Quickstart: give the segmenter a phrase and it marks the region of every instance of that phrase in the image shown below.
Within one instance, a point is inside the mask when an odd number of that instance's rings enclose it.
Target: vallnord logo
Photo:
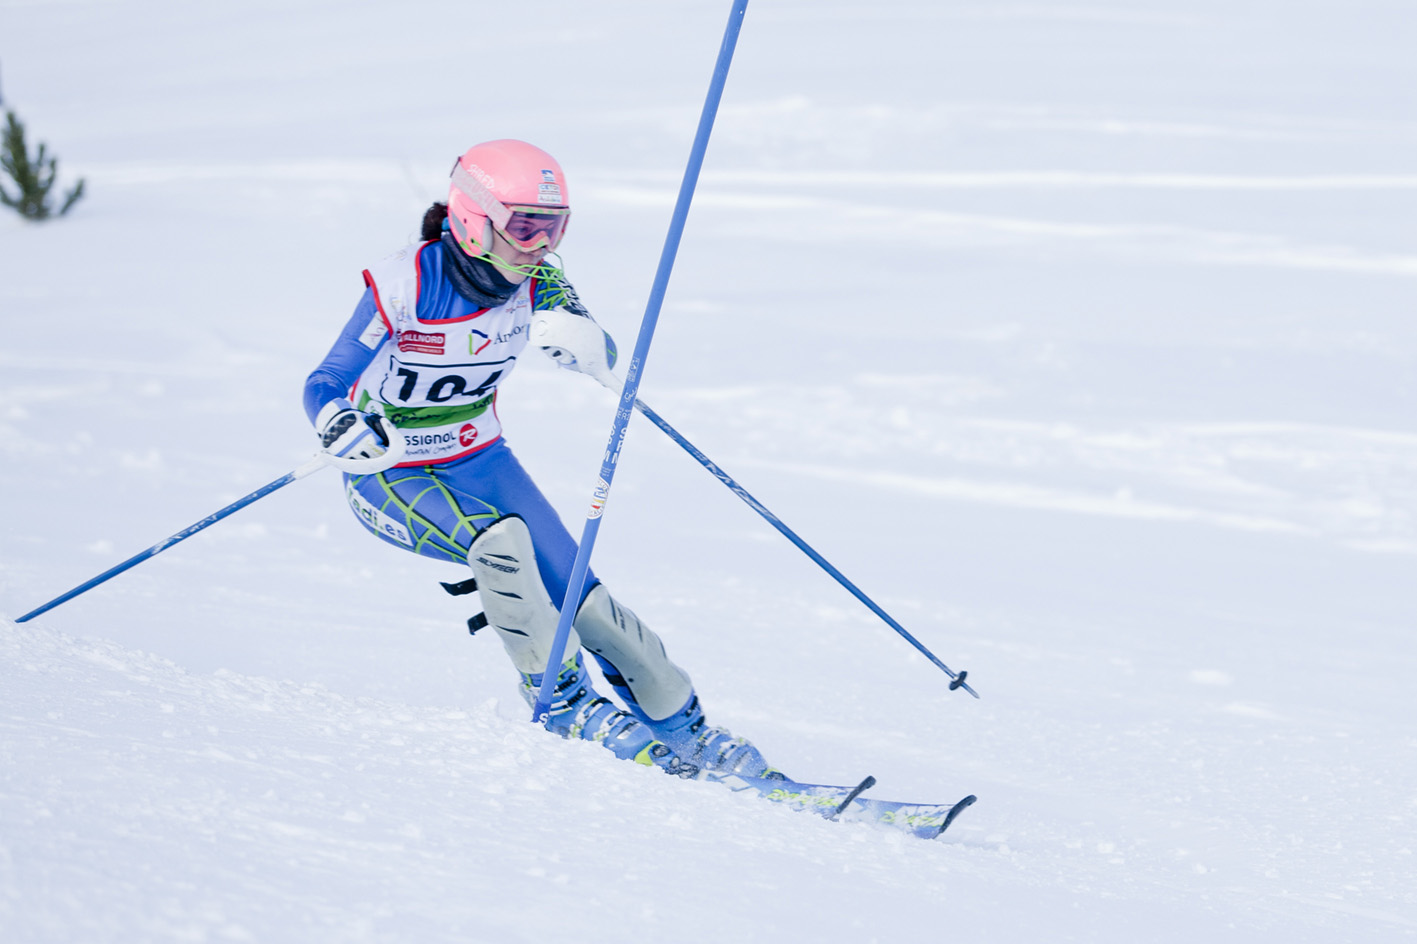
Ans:
[[[445,353],[446,335],[442,333],[426,333],[415,331],[400,331],[398,335],[398,349],[403,352],[409,352],[440,355]]]

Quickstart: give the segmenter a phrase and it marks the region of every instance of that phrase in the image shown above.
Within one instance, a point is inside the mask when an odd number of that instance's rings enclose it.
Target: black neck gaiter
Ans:
[[[462,251],[451,234],[445,231],[439,240],[443,249],[444,264],[443,269],[458,294],[480,308],[496,307],[506,302],[517,289],[517,284],[510,282],[490,263],[481,259],[474,259]]]

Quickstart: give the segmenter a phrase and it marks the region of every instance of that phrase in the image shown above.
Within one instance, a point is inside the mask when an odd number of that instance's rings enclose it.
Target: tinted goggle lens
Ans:
[[[544,210],[514,210],[502,233],[514,244],[527,252],[544,247],[555,248],[563,235],[569,216],[569,209],[552,211]]]

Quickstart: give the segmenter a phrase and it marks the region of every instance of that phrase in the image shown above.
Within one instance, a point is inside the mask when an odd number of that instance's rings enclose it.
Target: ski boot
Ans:
[[[759,750],[745,738],[735,737],[727,728],[708,726],[696,694],[691,694],[688,703],[678,712],[660,721],[641,719],[654,735],[666,744],[684,761],[701,769],[707,774],[720,776],[737,775],[762,779],[787,779],[785,774],[769,765]]]
[[[685,761],[669,746],[657,739],[649,727],[595,692],[585,672],[582,656],[578,652],[563,663],[557,679],[546,727],[564,738],[588,740],[599,743],[620,758],[648,766],[655,766],[673,775],[691,779],[698,775],[699,767]],[[528,705],[533,707],[541,686],[542,674],[523,674],[521,692]]]

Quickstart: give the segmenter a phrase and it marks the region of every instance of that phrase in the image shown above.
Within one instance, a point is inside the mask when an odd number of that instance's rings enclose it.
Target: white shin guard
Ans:
[[[559,612],[542,583],[529,530],[521,517],[511,516],[500,519],[480,532],[470,546],[468,560],[476,578],[484,612],[490,625],[495,628],[517,670],[526,675],[540,675],[545,670],[559,619]],[[565,656],[573,656],[581,645],[574,626],[567,641]]]
[[[544,673],[559,619],[559,610],[542,583],[529,530],[522,518],[508,515],[482,530],[469,548],[469,563],[475,575],[487,623],[495,628],[517,670],[527,676]],[[664,720],[683,708],[694,691],[688,675],[668,659],[663,642],[631,612],[613,599],[603,585],[596,584],[577,613],[562,658],[572,658],[582,644],[616,672],[610,683],[629,692],[639,710],[651,720]]]
[[[597,584],[582,604],[573,624],[588,650],[613,666],[639,708],[651,720],[664,720],[680,710],[688,701],[693,689],[688,675],[668,659],[662,641],[629,610],[613,599],[603,585]]]

